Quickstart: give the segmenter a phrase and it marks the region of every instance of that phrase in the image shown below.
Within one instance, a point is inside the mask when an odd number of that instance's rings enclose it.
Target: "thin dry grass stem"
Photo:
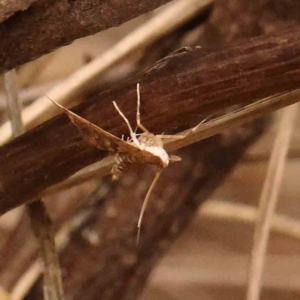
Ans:
[[[31,103],[38,97],[39,97],[44,94],[58,83],[58,81],[54,82],[52,82],[44,84],[38,85],[34,85],[20,89],[19,91],[19,95],[20,103],[25,105],[29,105]],[[0,111],[4,111],[6,108],[6,94],[0,92]]]
[[[202,124],[194,131],[185,138],[183,139],[168,139],[164,140],[164,147],[168,152],[176,150],[214,135],[223,131],[223,130],[232,128],[252,119],[262,116],[275,110],[278,106],[284,103],[288,104],[293,103],[295,98],[300,99],[300,90],[295,90],[295,91],[263,99],[241,109],[237,111],[234,111],[225,115]],[[113,161],[109,156],[96,164],[98,166],[91,171],[83,172],[79,172],[67,180],[51,187],[44,191],[41,195],[49,195],[65,189],[70,188],[76,185],[92,179],[96,177],[100,178],[108,175],[112,167]],[[188,130],[178,134],[180,136],[184,135],[191,130]]]
[[[103,54],[67,78],[67,79],[50,90],[47,94],[50,98],[60,103],[65,105],[70,98],[76,94],[84,92],[90,84],[101,75],[113,66],[141,47],[145,47],[182,24],[201,11],[206,9],[208,5],[213,2],[210,0],[177,0],[155,15],[155,16],[133,31]],[[24,125],[27,126],[32,124],[44,114],[51,109],[52,105],[47,97],[43,96],[25,109],[22,114]],[[9,122],[5,122],[0,128],[0,144],[6,143],[11,138],[12,134]]]
[[[219,219],[231,221],[235,221],[244,223],[249,224],[253,224],[256,220],[257,213],[257,209],[249,205],[218,200],[211,200],[204,203],[201,207],[199,214],[201,218],[204,217],[214,219]],[[284,215],[275,214],[272,219],[271,226],[271,230],[285,235],[292,238],[300,239],[300,222],[297,220]]]
[[[275,141],[270,160],[266,177],[260,199],[255,229],[253,246],[250,260],[248,284],[246,298],[248,300],[258,300],[260,296],[262,281],[262,277],[269,234],[272,222],[272,219],[278,199],[282,179],[289,145],[297,113],[297,106],[291,106],[284,109],[282,113],[279,130],[277,135]]]
[[[24,298],[28,291],[36,281],[40,275],[42,271],[41,266],[38,260],[36,259],[22,276],[15,285],[11,291],[11,295],[13,300],[21,300]],[[74,224],[79,227],[82,224],[90,217],[92,211],[88,212],[85,211],[77,216],[76,220],[72,219],[68,220],[60,227],[58,231],[55,235],[55,243],[58,250],[65,244],[71,233],[74,229]],[[91,195],[93,196],[93,192]]]
[[[22,134],[24,130],[21,117],[21,112],[18,95],[17,79],[17,75],[15,70],[14,69],[10,71],[9,71],[4,74],[4,82],[6,95],[7,109],[8,114],[9,118],[9,123],[10,123],[13,136],[15,137]]]
[[[149,199],[151,194],[154,188],[160,177],[162,170],[158,170],[156,173],[154,178],[148,190],[142,206],[139,217],[137,227],[138,231],[137,236],[137,245],[139,242],[140,238],[140,234],[142,223],[143,218]]]
[[[34,284],[38,278],[42,271],[41,265],[39,261],[35,260],[31,265],[29,269],[21,276],[19,280],[12,290],[11,292],[11,296],[13,300],[22,300],[26,295],[30,289]]]
[[[44,275],[43,291],[44,295],[44,300],[64,300],[61,273],[59,263],[58,255],[56,251],[55,238],[55,234],[51,220],[47,212],[44,204],[40,201],[35,201],[27,205],[31,223],[32,228],[37,239],[39,243],[40,249],[40,255],[44,265],[43,271]]]
[[[189,145],[219,133],[227,129],[233,128],[246,122],[263,116],[274,111],[279,108],[292,104],[299,101],[300,97],[300,88],[291,92],[275,95],[262,99],[235,111],[233,111],[222,116],[207,122],[203,123],[199,126],[197,126],[197,129],[192,132],[183,139],[166,140],[164,148],[168,151],[173,151]],[[185,136],[191,130],[187,130],[177,135],[181,136]]]
[[[63,300],[63,295],[61,275],[60,271],[58,258],[55,247],[54,233],[51,221],[47,213],[46,208],[41,200],[37,200],[34,202],[26,205],[27,210],[30,217],[32,228],[39,243],[41,256],[44,264],[44,296],[45,300]],[[21,116],[21,111],[18,97],[17,78],[15,70],[11,70],[6,73],[4,78],[5,80],[5,88],[7,96],[8,112],[12,128],[13,136],[18,136],[24,132]]]
[[[89,167],[77,173],[68,179],[47,189],[40,194],[40,196],[44,196],[53,194],[61,191],[84,183],[90,180],[92,180],[96,178],[99,179],[106,176],[110,174],[114,161],[112,157],[108,156],[94,165],[93,164],[93,168]]]

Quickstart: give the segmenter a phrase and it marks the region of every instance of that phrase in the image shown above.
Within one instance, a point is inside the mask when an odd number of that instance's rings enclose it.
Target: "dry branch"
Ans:
[[[140,78],[128,84],[95,96],[76,108],[75,112],[104,129],[118,136],[128,133],[126,127],[121,121],[113,107],[111,101],[117,99],[120,107],[132,123],[134,123],[136,107],[136,97],[135,84],[138,80],[141,84],[142,102],[142,120],[146,127],[155,133],[179,131],[194,126],[199,122],[200,116],[205,117],[234,105],[244,106],[257,101],[261,98],[298,88],[300,83],[300,29],[295,29],[272,36],[256,38],[228,50],[207,55],[207,51],[198,48],[177,53],[161,61]],[[0,176],[0,213],[5,212],[32,199],[46,188],[66,178],[85,166],[105,156],[104,152],[97,151],[85,143],[76,129],[68,120],[67,116],[58,116],[0,148],[0,163],[2,168]],[[292,102],[278,103],[277,109],[299,100],[294,98]]]
[[[77,1],[55,0],[42,0],[35,3],[28,9],[8,19],[0,25],[0,38],[1,42],[0,61],[0,69],[10,69],[34,59],[57,48],[70,43],[74,40],[81,37],[93,34],[102,30],[119,25],[129,20],[139,16],[169,2],[169,0],[149,0],[139,1],[135,0],[111,1],[107,0]]]
[[[17,12],[19,11],[23,11],[29,8],[32,4],[33,3],[37,1],[38,0],[12,0],[14,1],[8,0],[1,0],[0,3],[0,23],[1,23]]]
[[[181,0],[173,3],[166,8],[162,10],[149,20],[128,34],[112,47],[94,60],[68,77],[62,82],[47,92],[47,97],[43,96],[38,99],[31,105],[23,111],[22,118],[25,126],[31,126],[42,116],[49,113],[50,108],[54,106],[49,101],[48,97],[64,105],[75,95],[82,94],[88,90],[91,84],[95,83],[101,75],[109,70],[115,65],[137,50],[152,44],[154,42],[162,39],[162,37],[186,23],[191,18],[197,15],[200,19],[202,23],[208,16],[212,6],[211,0]],[[0,127],[0,144],[4,143],[11,138],[10,124],[6,122]]]

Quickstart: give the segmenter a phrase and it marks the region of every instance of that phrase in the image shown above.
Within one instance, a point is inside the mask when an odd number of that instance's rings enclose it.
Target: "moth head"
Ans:
[[[143,132],[138,139],[142,147],[158,147],[163,148],[163,143],[161,138],[153,134],[148,132]]]
[[[144,132],[139,138],[139,142],[142,149],[143,150],[147,151],[160,158],[161,159],[161,163],[163,168],[167,167],[169,163],[169,156],[168,154],[163,147],[163,143],[161,138],[152,134],[148,132]]]

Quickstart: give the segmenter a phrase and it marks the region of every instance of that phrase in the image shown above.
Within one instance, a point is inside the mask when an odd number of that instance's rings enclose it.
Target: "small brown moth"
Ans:
[[[113,104],[117,111],[127,124],[131,139],[126,141],[115,136],[88,121],[64,107],[48,97],[52,102],[63,110],[77,128],[84,139],[98,149],[107,151],[113,155],[115,163],[114,164],[111,171],[113,180],[117,180],[123,172],[128,170],[133,164],[149,164],[158,166],[158,170],[148,190],[143,203],[138,221],[138,228],[137,241],[139,241],[140,231],[143,217],[149,198],[154,187],[158,180],[163,169],[167,167],[170,161],[173,162],[182,160],[178,156],[170,155],[164,150],[162,139],[165,138],[173,138],[182,139],[197,129],[197,128],[201,123],[189,131],[183,136],[155,135],[151,133],[141,124],[140,117],[140,93],[139,84],[137,84],[137,110],[136,119],[137,127],[141,129],[144,132],[138,136],[133,130],[128,120],[113,100]]]

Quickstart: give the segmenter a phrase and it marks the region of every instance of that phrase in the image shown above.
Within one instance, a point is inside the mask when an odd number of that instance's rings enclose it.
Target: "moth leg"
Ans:
[[[112,179],[113,181],[117,181],[120,177],[122,174],[122,173],[119,169],[117,164],[115,163],[112,167],[111,171]]]
[[[117,105],[115,101],[113,101],[113,104],[115,108],[120,115],[123,119],[127,125],[133,142],[140,148],[140,144],[128,120],[122,112]]]
[[[182,160],[181,157],[180,157],[176,155],[170,155],[169,158],[170,161],[173,162],[178,162]]]
[[[182,139],[186,136],[184,135],[155,135],[158,137],[162,139]]]
[[[155,186],[157,182],[160,177],[162,170],[163,169],[159,169],[156,173],[154,178],[148,190],[143,203],[140,213],[137,226],[138,230],[137,237],[137,244],[139,243],[141,227],[143,218],[148,202],[149,199],[153,189]]]
[[[137,126],[145,132],[149,133],[149,131],[141,124],[140,117],[140,86],[138,82],[137,85],[137,111],[136,118]]]

